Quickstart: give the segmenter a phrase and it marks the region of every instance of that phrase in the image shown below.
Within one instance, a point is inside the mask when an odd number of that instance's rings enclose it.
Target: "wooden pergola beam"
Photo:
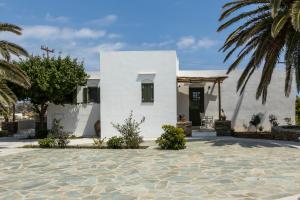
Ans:
[[[193,83],[210,82],[221,82],[221,83],[228,77],[226,76],[220,76],[216,77],[177,77],[177,82],[182,83]]]

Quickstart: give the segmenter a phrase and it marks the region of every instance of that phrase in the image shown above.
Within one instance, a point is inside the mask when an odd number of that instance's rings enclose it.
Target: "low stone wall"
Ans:
[[[16,133],[17,133],[18,127],[18,123],[16,122],[2,122],[1,127],[2,125],[2,130],[6,130],[7,131],[12,135]]]
[[[272,127],[272,134],[274,135],[274,139],[280,140],[284,140],[299,141],[300,133],[300,126],[294,126],[290,125],[292,126],[276,126]]]
[[[270,132],[233,132],[232,136],[234,137],[243,138],[260,139],[274,139],[274,135]]]

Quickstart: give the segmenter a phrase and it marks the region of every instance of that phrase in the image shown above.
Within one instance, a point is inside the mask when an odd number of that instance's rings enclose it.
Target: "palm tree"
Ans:
[[[237,25],[233,32],[228,36],[220,51],[227,52],[224,63],[233,55],[237,55],[234,61],[230,66],[227,73],[237,68],[241,61],[250,56],[249,60],[246,65],[237,83],[237,91],[243,92],[249,79],[256,69],[263,65],[261,79],[255,96],[258,100],[262,95],[262,103],[266,103],[268,87],[270,83],[273,71],[282,56],[286,65],[285,95],[289,97],[294,71],[296,76],[297,90],[300,91],[300,0],[235,0],[227,3],[223,7],[223,12],[220,17],[219,21],[225,21],[218,29],[219,32],[234,25]],[[231,17],[232,13],[237,13],[235,16]]]
[[[30,82],[28,77],[19,67],[15,65],[10,62],[12,54],[13,55],[18,57],[23,56],[28,56],[27,51],[18,45],[5,40],[0,40],[0,97],[0,109],[5,112],[11,105],[14,105],[17,100],[17,98],[10,88],[6,85],[8,81],[16,84],[22,87],[26,88],[30,88]],[[21,35],[22,29],[16,25],[5,23],[0,23],[0,32],[9,32],[17,35]]]

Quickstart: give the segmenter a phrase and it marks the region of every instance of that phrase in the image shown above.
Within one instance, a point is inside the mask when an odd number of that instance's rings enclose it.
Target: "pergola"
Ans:
[[[178,77],[177,78],[177,82],[180,83],[197,83],[210,82],[217,83],[218,85],[218,102],[219,120],[221,117],[221,111],[222,107],[221,102],[221,83],[229,76],[213,76],[207,77],[185,76],[180,76]]]

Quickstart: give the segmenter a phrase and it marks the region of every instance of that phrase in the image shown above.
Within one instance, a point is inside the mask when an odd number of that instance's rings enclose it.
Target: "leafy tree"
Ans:
[[[27,51],[20,46],[14,43],[4,40],[0,40],[0,110],[6,117],[9,112],[9,108],[14,105],[17,100],[16,95],[12,92],[11,88],[8,87],[7,82],[12,82],[24,88],[29,88],[30,84],[28,76],[17,66],[10,62],[12,55],[19,57],[20,56],[28,56]],[[7,32],[12,33],[17,35],[21,35],[22,29],[16,25],[5,23],[0,23],[0,32]]]
[[[262,76],[256,94],[257,99],[262,96],[262,102],[266,103],[268,87],[270,83],[273,71],[282,55],[286,64],[285,96],[289,96],[291,89],[291,84],[294,71],[296,75],[297,87],[298,93],[300,89],[300,4],[300,0],[236,0],[225,4],[223,7],[224,10],[220,17],[220,21],[227,20],[217,29],[220,31],[237,24],[235,29],[227,38],[223,46],[220,50],[224,52],[228,52],[224,61],[225,63],[236,52],[237,56],[229,68],[228,73],[235,69],[249,54],[250,58],[243,72],[238,81],[237,90],[243,92],[248,81],[251,76],[256,69],[263,65]],[[238,11],[237,15],[232,17],[230,16]]]
[[[49,102],[57,105],[62,105],[65,103],[65,99],[66,95],[71,95],[76,90],[77,86],[81,86],[85,85],[87,80],[88,76],[85,72],[84,68],[83,63],[78,61],[77,59],[73,59],[68,56],[63,58],[59,56],[60,57],[55,57],[49,58],[37,56],[33,56],[28,59],[15,62],[21,69],[25,71],[30,78],[31,82],[31,90],[25,90],[17,86],[14,90],[19,98],[19,100],[29,100],[33,105],[34,110],[39,116],[39,131],[45,130],[44,125],[45,120],[45,116]]]

